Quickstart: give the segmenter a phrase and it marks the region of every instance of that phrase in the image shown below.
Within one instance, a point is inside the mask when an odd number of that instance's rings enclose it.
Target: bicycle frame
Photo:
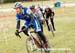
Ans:
[[[44,45],[42,44],[42,41],[39,40],[39,41],[34,36],[33,37],[31,33],[36,33],[33,31],[31,32],[30,31],[28,33],[29,34],[29,38],[31,38],[32,43],[33,45],[36,44],[36,46],[34,46],[34,50],[33,51],[37,49],[37,47],[41,49],[41,48],[44,48]],[[47,53],[47,51],[44,49],[44,51]],[[18,32],[21,33],[22,31]],[[36,46],[38,46],[36,47]],[[42,50],[41,51],[42,51]]]
[[[28,32],[29,35],[33,42],[34,43],[36,44],[38,48],[41,48],[42,46],[40,42],[41,41],[38,41],[35,37],[30,34],[32,33],[36,33],[34,32]]]
[[[29,31],[30,37],[32,38],[32,42],[33,40],[35,45],[36,44],[38,48],[40,48],[42,52],[42,49],[47,53],[46,49],[43,44],[42,41],[41,41],[39,36],[38,35],[39,42],[34,36],[33,37],[30,33]]]
[[[33,31],[30,32],[29,30],[28,32],[30,39],[31,37],[32,43],[38,44],[37,45],[38,48],[42,47],[41,43],[39,43],[39,42],[35,37],[30,34],[32,33],[36,33]],[[27,30],[25,29],[21,31],[18,33],[24,32],[22,31]]]

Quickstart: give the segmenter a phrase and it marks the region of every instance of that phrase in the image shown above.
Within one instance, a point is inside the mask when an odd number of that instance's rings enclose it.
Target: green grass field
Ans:
[[[62,50],[56,51],[50,51],[53,53],[75,53],[75,7],[70,7],[72,8],[69,7],[65,8],[67,7],[61,8],[63,7],[59,8],[53,8],[53,9],[55,12],[55,19],[54,20],[56,29],[55,33],[55,37],[53,39],[51,32],[49,32],[48,33],[47,28],[48,27],[44,26],[44,33],[49,41],[51,48],[69,48],[72,50],[65,52],[67,51],[60,51]],[[0,53],[26,53],[26,47],[25,49],[26,45],[25,47],[25,41],[27,37],[28,36],[26,36],[22,33],[21,32],[22,39],[17,38],[14,34],[15,32],[15,24],[16,26],[15,13],[14,12],[8,13],[10,12],[4,13],[5,12],[0,12],[0,17],[1,15],[0,22]],[[4,6],[8,6],[8,4],[6,5],[2,5]],[[10,7],[12,5],[11,3]]]

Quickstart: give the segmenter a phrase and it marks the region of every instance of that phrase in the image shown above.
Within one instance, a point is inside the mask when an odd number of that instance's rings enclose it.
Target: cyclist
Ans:
[[[44,18],[44,9],[38,4],[37,8],[40,10],[43,15]]]
[[[40,25],[43,33],[43,28],[44,20],[43,16],[40,10],[41,9],[35,8],[35,5],[31,5],[33,6],[30,6],[30,8],[34,15],[35,14],[36,15],[40,23]]]
[[[29,26],[32,25],[33,25],[33,27],[36,33],[40,36],[41,40],[43,40],[45,46],[48,46],[48,42],[47,42],[46,38],[41,30],[40,25],[38,21],[38,20],[34,14],[32,14],[32,11],[26,7],[23,7],[21,3],[22,2],[16,2],[14,6],[14,10],[15,9],[17,13],[16,14],[16,18],[17,22],[15,35],[19,36],[20,23],[20,20],[24,20],[24,25],[22,27],[23,33],[28,36],[29,36],[28,29]],[[27,30],[24,30],[25,29]]]
[[[48,22],[49,17],[51,22],[54,32],[55,31],[54,20],[53,22],[54,18],[54,13],[51,8],[47,7],[45,9],[46,21],[46,22],[48,29],[49,32],[50,30],[50,29],[48,25],[49,23]]]

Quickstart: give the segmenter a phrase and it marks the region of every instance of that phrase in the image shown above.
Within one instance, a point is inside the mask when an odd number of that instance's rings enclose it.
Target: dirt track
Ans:
[[[15,16],[15,12],[11,11],[12,12],[0,12],[0,18],[4,18],[13,17]]]

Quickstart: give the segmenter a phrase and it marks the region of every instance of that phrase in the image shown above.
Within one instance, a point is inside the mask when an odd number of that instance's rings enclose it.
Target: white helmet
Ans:
[[[22,7],[22,3],[20,2],[16,2],[14,5],[14,9],[19,8],[17,7]]]

